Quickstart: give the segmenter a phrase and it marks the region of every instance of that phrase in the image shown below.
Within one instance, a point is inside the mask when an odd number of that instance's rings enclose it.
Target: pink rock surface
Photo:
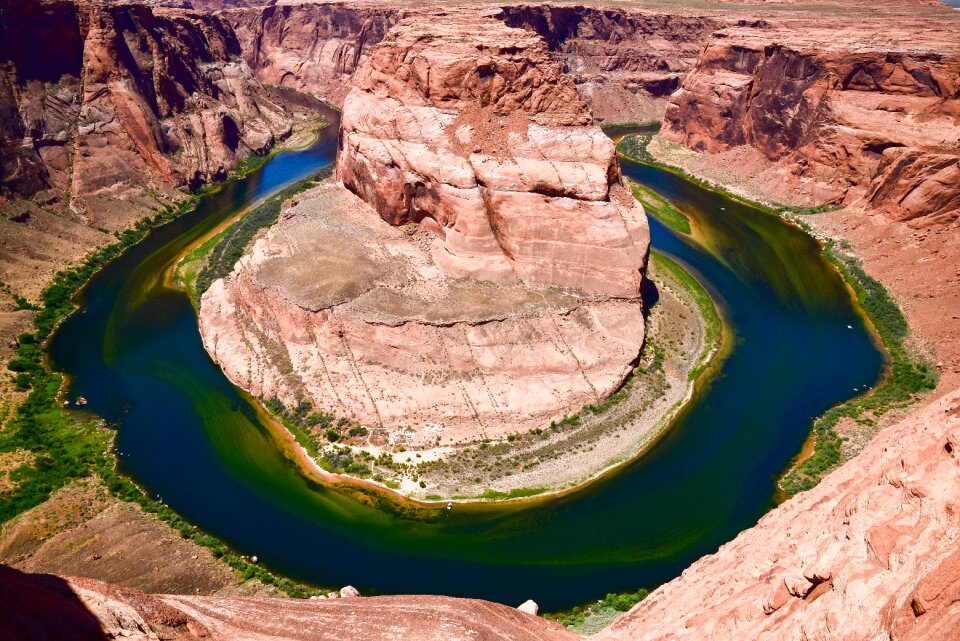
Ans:
[[[434,246],[437,262],[449,276],[464,276],[504,283],[520,279],[527,283],[560,286],[629,299],[638,297],[648,250],[648,232],[643,212],[622,186],[613,143],[594,124],[574,86],[548,52],[543,39],[530,32],[505,26],[500,20],[462,12],[445,12],[401,20],[375,49],[345,100],[337,168],[337,179],[368,202],[392,225],[427,221],[438,232]]]
[[[816,639],[922,641],[954,641],[960,628],[960,493],[960,392],[953,392],[880,433],[859,456],[825,478],[815,489],[800,494],[763,517],[757,525],[689,567],[682,576],[661,587],[596,637],[599,641],[669,641],[687,639],[700,641]]]
[[[317,600],[246,597],[210,597],[154,595],[85,578],[62,579],[54,576],[26,574],[0,565],[0,637],[18,641],[86,641],[92,639],[121,638],[140,641],[205,639],[209,641],[393,641],[398,639],[424,641],[574,641],[580,638],[557,624],[507,606],[485,601],[431,596],[397,596]]]
[[[870,209],[892,219],[905,220],[925,216],[931,221],[950,221],[960,215],[960,51],[955,38],[944,40],[941,30],[960,28],[960,15],[946,11],[939,22],[889,18],[882,28],[868,21],[848,26],[844,31],[826,37],[823,25],[808,22],[775,27],[767,24],[733,27],[716,32],[667,108],[661,135],[696,150],[716,154],[742,145],[755,149],[764,159],[781,165],[784,177],[814,201],[849,204],[866,197]]]
[[[577,292],[526,286],[518,282],[500,285],[444,276],[431,249],[433,233],[423,229],[411,236],[381,220],[370,206],[331,181],[299,196],[275,227],[256,243],[227,279],[215,283],[202,297],[200,323],[205,345],[233,382],[262,397],[279,398],[292,407],[304,398],[335,415],[352,417],[371,427],[383,425],[393,438],[420,445],[495,437],[540,427],[607,396],[619,387],[643,344],[642,306],[635,300],[597,299]]]

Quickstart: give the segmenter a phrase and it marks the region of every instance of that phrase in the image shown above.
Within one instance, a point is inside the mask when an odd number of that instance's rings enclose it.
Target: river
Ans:
[[[266,423],[249,398],[232,386],[202,348],[195,314],[185,293],[170,285],[169,273],[179,256],[212,229],[266,195],[333,162],[338,124],[333,123],[308,150],[279,153],[256,172],[206,197],[196,211],[158,229],[96,275],[77,297],[82,310],[66,321],[51,340],[51,361],[72,378],[68,398],[86,397],[89,409],[116,426],[120,469],[189,520],[277,572],[319,585],[355,585],[364,593],[429,593],[485,598],[513,605],[532,597],[545,610],[562,609],[613,592],[648,587],[677,576],[690,563],[752,525],[774,504],[775,480],[806,440],[813,417],[879,379],[884,362],[841,280],[810,237],[778,219],[702,189],[666,172],[625,161],[623,171],[678,204],[692,218],[694,237],[683,237],[651,219],[652,246],[684,264],[702,281],[724,310],[736,341],[727,359],[666,435],[648,454],[619,472],[563,497],[513,504],[460,505],[426,522],[360,503],[313,481],[293,462],[289,448]]]

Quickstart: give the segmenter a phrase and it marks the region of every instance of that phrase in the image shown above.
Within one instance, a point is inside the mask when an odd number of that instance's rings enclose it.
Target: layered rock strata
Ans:
[[[3,1],[0,36],[0,140],[2,155],[0,187],[7,195],[30,196],[43,191],[45,203],[69,202],[68,213],[101,227],[116,228],[131,221],[104,202],[112,198],[171,191],[182,186],[194,187],[225,177],[247,154],[264,152],[291,129],[288,116],[250,73],[229,25],[214,16],[181,10],[129,5],[30,0],[26,2]]]
[[[337,162],[337,179],[372,205],[393,226],[419,222],[437,233],[430,253],[448,276],[573,288],[602,295],[638,299],[648,247],[648,232],[642,211],[622,184],[613,144],[592,121],[573,84],[549,54],[543,40],[530,32],[505,26],[494,18],[474,19],[463,13],[402,20],[377,47],[345,100]]]
[[[376,49],[344,104],[337,174],[361,199],[330,183],[297,198],[278,225],[257,242],[228,279],[216,283],[201,299],[201,328],[207,348],[233,381],[258,395],[295,404],[301,399],[419,445],[460,442],[532,429],[605,398],[619,387],[638,355],[645,333],[640,296],[648,249],[648,231],[643,211],[621,185],[613,144],[601,132],[538,36],[497,22],[456,13],[435,15],[429,22],[401,21]]]
[[[202,298],[200,321],[205,345],[231,380],[258,396],[280,399],[292,407],[304,399],[332,414],[350,417],[368,426],[388,428],[387,440],[423,446],[494,437],[544,426],[552,419],[597,400],[619,387],[643,343],[641,304],[633,300],[597,299],[580,292],[528,286],[520,282],[498,284],[447,276],[432,258],[433,232],[392,227],[357,197],[330,181],[304,194],[284,212],[283,220],[257,241],[228,278],[215,283]]]
[[[893,220],[951,221],[960,213],[960,48],[924,40],[926,29],[917,28],[915,39],[902,35],[878,46],[878,35],[868,25],[827,43],[807,31],[767,26],[760,28],[736,27],[716,32],[667,108],[661,135],[696,150],[717,153],[744,146],[754,149],[763,160],[777,164],[797,193],[816,203],[852,203],[863,198],[867,208]]]
[[[510,26],[523,28],[541,35],[599,121],[610,123],[638,122],[661,119],[669,96],[679,85],[683,74],[694,66],[698,54],[709,34],[730,22],[724,18],[665,14],[635,9],[562,5],[498,5],[488,4],[495,17]],[[249,66],[263,83],[286,86],[313,93],[340,106],[356,70],[368,59],[373,48],[402,16],[428,15],[429,10],[396,3],[299,2],[288,0],[265,7],[253,7],[224,12],[223,17],[234,27]]]

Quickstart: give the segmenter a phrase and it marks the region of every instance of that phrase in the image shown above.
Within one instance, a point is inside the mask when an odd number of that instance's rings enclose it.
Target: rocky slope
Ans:
[[[377,47],[344,103],[337,175],[363,201],[331,184],[302,195],[283,215],[281,223],[260,239],[227,280],[216,283],[202,298],[200,322],[205,344],[233,381],[257,394],[293,405],[304,399],[338,416],[346,416],[418,445],[457,443],[533,429],[606,397],[620,386],[642,347],[644,324],[639,296],[647,257],[648,233],[644,214],[620,184],[613,144],[602,134],[538,36],[491,19],[454,12],[400,22]]]
[[[0,565],[0,637],[18,641],[84,641],[121,638],[139,641],[206,639],[210,641],[260,640],[309,641],[370,641],[404,639],[424,641],[493,641],[501,638],[516,641],[575,641],[578,637],[558,625],[510,607],[484,601],[424,596],[410,596],[305,600],[266,598],[235,598],[153,595],[88,579],[26,574]]]
[[[770,639],[919,640],[954,640],[960,627],[960,521],[956,500],[960,483],[960,393],[952,393],[882,432],[858,457],[826,478],[820,485],[783,505],[715,553],[696,562],[679,578],[662,587],[598,636],[604,641]]]
[[[164,192],[186,185],[193,187],[225,177],[243,156],[266,151],[278,137],[290,132],[290,124],[282,107],[275,103],[253,77],[239,55],[239,46],[229,27],[217,17],[179,10],[140,6],[31,0],[27,2],[4,2],[0,50],[0,148],[4,149],[0,185],[8,195],[31,196],[43,191],[45,203],[68,202],[67,213],[100,227],[115,228],[129,223],[129,216],[104,203],[113,197]]]
[[[893,220],[948,221],[957,218],[960,204],[960,46],[948,45],[920,27],[902,26],[903,33],[885,34],[867,22],[827,42],[798,23],[727,28],[714,34],[666,112],[661,135],[696,150],[715,154],[746,145],[756,151],[762,160],[778,164],[789,186],[814,202],[850,203],[863,198],[868,208]]]

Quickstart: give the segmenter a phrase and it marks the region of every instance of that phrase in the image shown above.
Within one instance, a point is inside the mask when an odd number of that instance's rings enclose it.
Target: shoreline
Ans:
[[[629,450],[606,460],[603,464],[560,484],[543,488],[518,487],[511,490],[521,492],[516,496],[509,496],[510,492],[496,492],[497,496],[469,495],[451,495],[438,498],[416,496],[374,480],[327,470],[320,466],[280,418],[247,392],[239,388],[253,403],[277,439],[291,449],[303,472],[313,479],[337,491],[346,488],[363,490],[368,489],[387,496],[399,503],[425,508],[442,509],[448,502],[461,506],[488,506],[505,503],[534,502],[558,498],[588,489],[591,485],[607,478],[640,459],[667,434],[698,393],[709,383],[732,346],[732,334],[719,306],[706,295],[719,322],[719,335],[710,340],[706,322],[696,300],[688,301],[691,310],[695,310],[701,339],[696,358],[691,361],[689,374],[694,374],[684,387],[683,394],[678,396],[663,413],[657,413],[654,424],[643,431],[640,437]],[[671,259],[657,252],[651,252],[651,261],[665,262],[682,271],[706,293],[695,277]],[[673,282],[683,289],[686,296],[696,297],[685,285],[673,276]]]
[[[888,296],[886,288],[863,270],[861,260],[843,239],[826,234],[806,220],[838,209],[826,206],[806,207],[779,203],[767,193],[755,194],[746,189],[718,182],[717,177],[680,164],[661,149],[651,150],[653,140],[670,145],[656,134],[639,133],[633,135],[634,146],[628,151],[621,147],[627,136],[618,141],[618,154],[631,160],[667,171],[716,194],[733,199],[798,228],[817,242],[824,257],[841,278],[858,314],[863,320],[885,362],[883,373],[868,389],[833,406],[812,421],[809,433],[800,450],[777,478],[778,503],[819,483],[822,478],[858,452],[841,452],[842,440],[833,427],[847,418],[856,423],[873,425],[890,410],[897,414],[920,403],[936,385],[936,374],[931,387],[928,380],[915,380],[917,371],[926,375],[929,366],[924,357],[910,348],[905,337],[893,338],[886,316],[898,316],[906,325],[906,318],[899,304]],[[897,364],[907,366],[911,371],[906,384],[895,381]],[[709,156],[678,146],[684,156],[706,161],[709,168]]]
[[[30,377],[25,387],[14,390],[23,397],[16,408],[7,408],[5,435],[23,450],[42,454],[47,451],[19,432],[18,422],[30,422],[39,411],[57,417],[47,429],[76,448],[95,449],[83,463],[84,470],[64,473],[56,466],[42,473],[25,477],[9,497],[11,503],[4,524],[45,505],[60,490],[84,479],[97,478],[107,493],[122,503],[134,503],[143,513],[155,516],[171,532],[196,545],[210,550],[240,585],[252,578],[292,596],[323,595],[327,589],[288,579],[247,560],[245,556],[225,542],[192,524],[164,504],[152,498],[142,486],[119,471],[114,429],[107,427],[103,419],[79,406],[71,406],[64,400],[70,377],[53,366],[48,349],[49,341],[64,323],[82,308],[75,301],[103,269],[142,241],[154,230],[193,213],[205,198],[250,175],[276,154],[310,146],[327,122],[311,128],[310,140],[295,147],[280,144],[263,156],[255,156],[259,161],[242,163],[222,182],[203,186],[180,201],[141,219],[136,225],[118,233],[114,242],[93,249],[74,264],[57,271],[43,287],[28,332],[22,334],[14,351],[14,360],[36,362],[24,375]],[[21,496],[21,488],[28,490],[38,482],[42,483],[46,493]],[[285,141],[295,139],[302,131],[292,133]],[[28,335],[34,337],[28,341],[21,338]]]

